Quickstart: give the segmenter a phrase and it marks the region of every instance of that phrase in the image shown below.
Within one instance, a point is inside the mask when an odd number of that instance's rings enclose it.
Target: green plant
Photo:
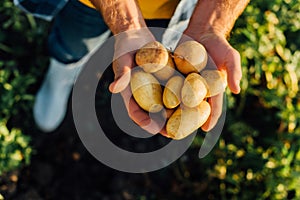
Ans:
[[[46,33],[47,23],[41,23],[31,16],[24,13],[15,6],[11,0],[5,0],[0,2],[0,10],[1,14],[0,19],[1,28],[0,37],[0,175],[6,172],[30,163],[30,158],[32,154],[32,148],[30,142],[30,134],[23,131],[30,128],[29,123],[31,116],[31,109],[33,104],[35,87],[38,81],[38,77],[43,71],[43,67],[36,71],[36,66],[40,66],[42,62],[46,62],[45,52],[43,52],[43,40]],[[38,55],[40,59],[35,59]]]
[[[30,162],[30,158],[32,153],[32,149],[29,144],[30,142],[30,137],[23,134],[21,130],[22,129],[13,128],[9,131],[8,129],[5,122],[3,121],[1,122],[0,123],[0,175],[4,173],[17,168],[24,165],[28,165]]]
[[[238,20],[232,33],[230,42],[241,54],[243,70],[243,78],[241,84],[242,90],[240,95],[234,96],[228,92],[228,108],[226,126],[223,134],[213,152],[200,162],[205,169],[205,180],[210,180],[210,185],[216,186],[208,188],[205,192],[210,198],[223,199],[300,199],[300,166],[300,96],[299,89],[300,67],[300,24],[299,20],[300,14],[300,0],[277,0],[275,1],[252,1],[243,14]],[[200,145],[195,142],[196,147]]]
[[[12,119],[19,114],[21,108],[31,103],[33,99],[32,95],[27,94],[27,90],[29,86],[35,81],[28,76],[21,76],[17,70],[9,70],[10,64],[14,64],[14,62],[6,62],[2,61],[0,64],[0,92],[1,96],[0,107],[1,112],[0,115],[0,175],[4,172],[14,169],[23,164],[29,164],[31,154],[32,150],[29,144],[30,138],[29,136],[23,134],[20,128],[14,128],[16,127],[8,128],[7,125],[7,121]]]
[[[197,135],[192,146],[189,150],[191,154],[187,153],[177,163],[166,169],[158,172],[169,182],[165,183],[172,192],[167,192],[163,199],[300,199],[300,107],[299,83],[300,73],[300,0],[284,0],[264,1],[252,0],[243,14],[238,20],[232,32],[230,42],[241,53],[243,74],[241,86],[242,90],[240,95],[233,95],[227,92],[227,101],[228,105],[225,128],[217,144],[209,155],[200,160],[196,155],[203,141],[201,133]],[[44,71],[47,61],[44,45],[48,24],[38,21],[31,16],[23,13],[14,7],[11,0],[2,0],[0,4],[0,24],[1,28],[0,39],[0,173],[16,168],[29,163],[32,152],[30,145],[30,123],[26,123],[30,118],[31,108],[34,98],[34,94],[39,84],[39,78]],[[152,193],[150,199],[157,199],[156,194]],[[139,199],[147,199],[145,195],[141,194]],[[160,187],[161,182],[155,181],[156,186]],[[104,101],[110,101],[106,98],[100,99]],[[171,168],[173,174],[169,173]]]

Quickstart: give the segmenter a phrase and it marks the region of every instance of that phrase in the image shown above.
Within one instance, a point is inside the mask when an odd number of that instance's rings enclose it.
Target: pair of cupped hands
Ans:
[[[111,93],[121,93],[128,115],[135,123],[148,132],[152,134],[159,133],[163,135],[167,134],[164,125],[162,129],[161,124],[165,122],[165,119],[158,117],[154,119],[151,118],[148,113],[139,107],[133,98],[130,85],[131,70],[135,67],[137,67],[135,61],[135,54],[138,49],[150,42],[156,41],[156,39],[148,28],[142,28],[142,29],[126,31],[115,36],[115,48],[113,64],[112,65],[115,77],[115,80],[110,84],[109,89]],[[219,70],[224,70],[227,75],[227,80],[228,86],[232,93],[237,94],[241,91],[239,86],[242,75],[241,68],[241,61],[239,52],[232,47],[228,42],[225,36],[216,32],[212,32],[201,34],[195,34],[186,32],[183,33],[177,45],[185,41],[193,39],[196,41],[201,43],[206,48],[209,57],[208,62],[214,65]],[[208,119],[201,128],[203,131],[208,132],[216,125],[222,113],[223,99],[223,93],[222,93],[207,99],[211,107],[211,113]]]

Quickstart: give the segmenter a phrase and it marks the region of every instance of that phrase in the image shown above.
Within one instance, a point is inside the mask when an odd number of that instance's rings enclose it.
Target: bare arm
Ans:
[[[210,33],[219,34],[223,36],[228,37],[230,32],[234,26],[235,22],[244,10],[248,4],[250,0],[199,0],[195,8],[188,27],[185,33],[191,36],[195,36],[202,37],[199,35]],[[199,37],[194,39],[200,39]]]
[[[97,10],[99,10],[108,26],[114,35],[128,30],[138,29],[146,26],[145,22],[142,15],[139,7],[136,1],[137,0],[90,0],[92,4],[93,3]]]
[[[228,42],[227,39],[236,21],[248,4],[250,0],[199,0],[194,10],[188,26],[184,33],[203,44],[206,48],[210,56],[217,66],[219,70],[224,70],[227,74],[227,78],[228,86],[232,92],[236,94],[240,92],[240,81],[242,77],[240,53],[232,47]],[[222,104],[223,94],[222,94],[209,98],[212,111],[208,121],[202,126],[202,130],[209,131],[214,127],[222,113]]]
[[[115,36],[115,49],[113,67],[115,75],[115,81],[111,85],[110,90],[115,93],[122,92],[128,84],[130,79],[128,71],[133,67],[133,54],[129,52],[133,52],[148,42],[154,40],[153,36],[148,29],[139,7],[138,3],[134,0],[90,0],[91,2],[102,15],[103,18],[106,23],[111,31]],[[122,76],[126,74],[128,76]],[[120,81],[119,78],[123,78]]]
[[[218,67],[220,69],[227,70],[228,80],[228,85],[233,93],[239,93],[240,89],[239,84],[242,76],[240,62],[240,55],[226,40],[236,21],[248,4],[250,0],[199,0],[194,10],[193,14],[191,18],[188,26],[184,33],[189,36],[202,43],[207,48],[208,52]]]
[[[112,93],[121,93],[125,104],[125,106],[131,119],[144,129],[151,133],[158,133],[160,129],[159,123],[153,123],[149,126],[150,119],[147,113],[140,108],[133,99],[132,96],[129,85],[131,73],[131,69],[135,67],[134,58],[134,52],[142,46],[151,41],[155,41],[155,38],[147,27],[146,24],[136,0],[90,0],[96,8],[101,13],[104,20],[115,37],[115,48],[113,65],[112,65],[116,79],[110,84],[109,89]]]
[[[238,52],[230,46],[226,39],[230,32],[236,20],[243,11],[249,2],[249,0],[199,0],[195,8],[189,24],[184,33],[189,36],[202,43],[206,48],[219,69],[227,71],[229,87],[233,93],[239,93],[240,89],[239,84],[241,77],[240,56]],[[117,55],[122,55],[121,57],[117,56],[118,59],[114,60],[113,67],[115,75],[115,80],[110,86],[110,91],[117,93],[123,91],[122,94],[123,97],[130,93],[128,86],[130,79],[130,72],[132,67],[134,67],[133,58],[133,54],[129,53],[123,55],[123,50],[128,48],[137,49],[148,42],[155,39],[147,28],[141,12],[135,0],[90,0],[100,12],[108,26],[114,35],[119,35],[119,33],[125,32],[124,37],[116,37],[116,48]],[[209,120],[202,129],[206,130],[210,130],[216,123],[220,115],[222,104],[222,96],[211,98],[210,103],[212,107],[212,113]],[[127,105],[128,112],[131,117],[137,124],[141,125],[149,118],[147,114],[143,113],[137,106],[134,107]],[[149,127],[149,132],[155,131],[157,129]]]

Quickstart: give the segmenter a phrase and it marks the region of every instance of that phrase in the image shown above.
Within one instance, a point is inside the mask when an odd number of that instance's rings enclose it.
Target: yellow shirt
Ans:
[[[180,0],[138,0],[138,2],[144,18],[147,19],[170,19],[172,16],[176,8],[176,7]],[[89,0],[78,0],[81,2],[90,7],[95,8]]]

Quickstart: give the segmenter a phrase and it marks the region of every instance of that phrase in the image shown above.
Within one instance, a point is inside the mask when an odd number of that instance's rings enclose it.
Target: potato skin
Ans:
[[[180,44],[174,51],[174,56],[160,43],[156,41],[147,44],[137,51],[134,59],[139,67],[133,69],[131,73],[130,87],[134,98],[138,105],[144,110],[148,112],[160,112],[161,116],[167,121],[166,126],[166,130],[167,134],[165,136],[177,140],[183,139],[201,127],[208,119],[211,113],[211,109],[210,105],[205,98],[214,96],[224,91],[227,85],[226,74],[221,71],[213,69],[204,69],[207,63],[208,55],[203,45],[195,41],[188,41]],[[181,75],[175,75],[176,67],[181,73]],[[166,84],[163,90],[161,85],[158,80]]]
[[[186,137],[195,131],[203,125],[207,120],[211,112],[211,108],[208,102],[204,101],[202,101],[199,105],[193,108],[191,108],[183,106],[178,107],[177,109],[168,120],[166,127],[167,134],[173,139],[178,140],[182,139]]]
[[[136,52],[135,59],[137,65],[144,69],[145,72],[152,73],[156,72],[160,70],[167,65],[169,57],[169,54],[167,50],[160,42],[156,41],[154,41],[146,44]]]
[[[137,103],[140,107],[146,111],[151,112],[158,112],[163,108],[162,95],[162,89],[159,83],[153,75],[145,72],[142,70],[134,70],[132,73],[130,83],[131,90],[134,98]]]
[[[188,74],[194,72],[199,72],[204,69],[207,63],[208,56],[206,50],[203,45],[198,42],[194,41],[186,41],[177,46],[174,52],[174,60],[177,68],[180,72],[184,74]]]
[[[208,86],[208,91],[206,97],[209,97],[214,96],[225,91],[226,85],[227,87],[226,73],[218,70],[204,70],[201,72],[201,76],[205,79]]]
[[[153,73],[155,77],[162,81],[166,81],[167,80],[174,74],[175,70],[175,66],[171,53],[169,53],[167,65],[165,66],[161,69]]]
[[[181,100],[181,90],[183,85],[184,79],[183,77],[179,76],[173,76],[173,77],[169,79],[165,86],[163,93],[163,102],[166,108],[172,109],[176,107],[180,104]]]
[[[203,78],[197,73],[191,73],[185,78],[181,92],[182,103],[186,106],[189,107],[194,107],[198,105],[203,101],[207,94],[207,87],[208,87],[204,78]]]

